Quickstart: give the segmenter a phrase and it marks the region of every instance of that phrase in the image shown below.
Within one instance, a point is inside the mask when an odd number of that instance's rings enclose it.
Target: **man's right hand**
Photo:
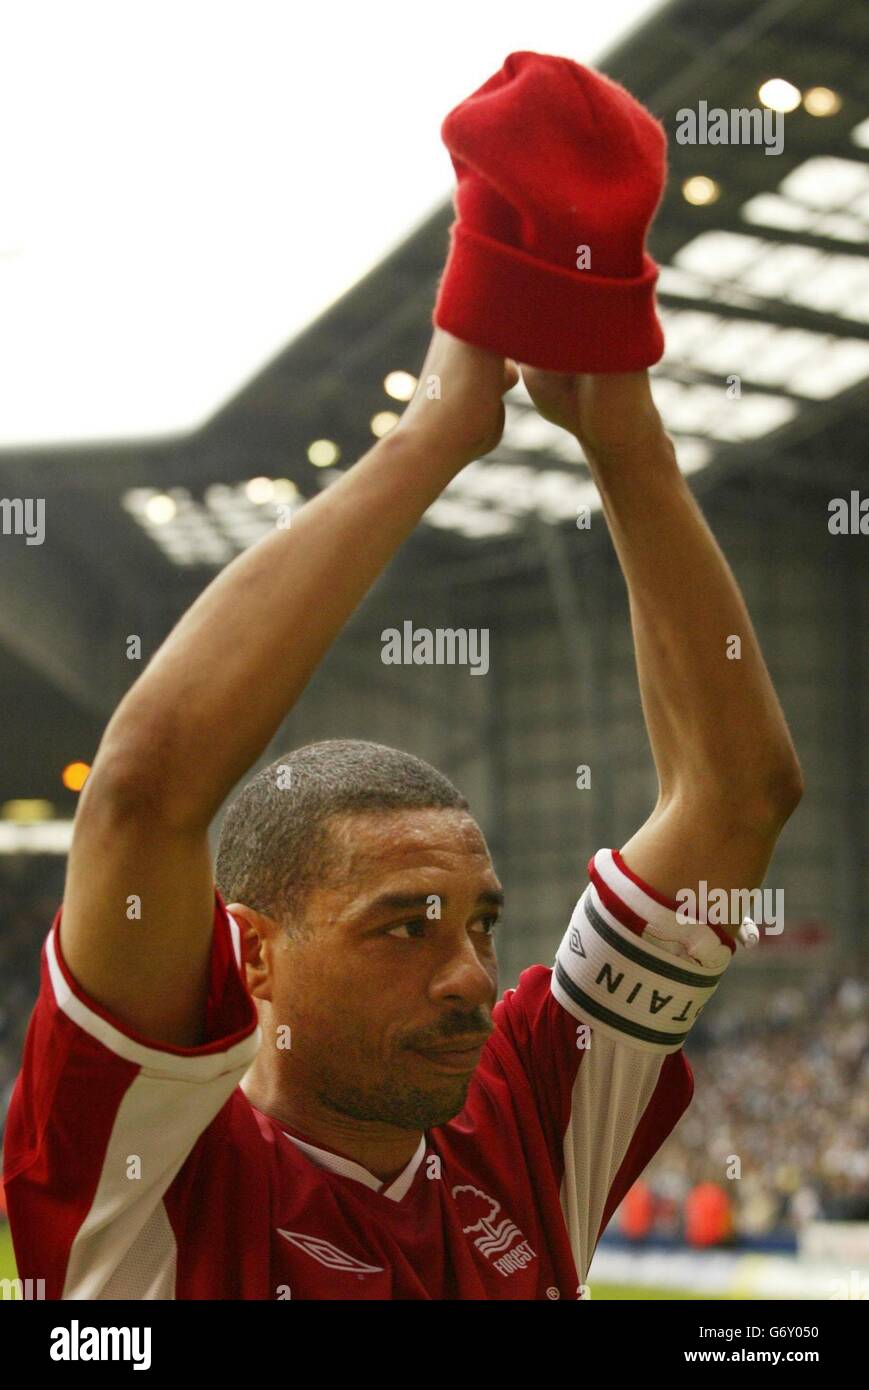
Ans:
[[[519,373],[515,363],[492,352],[466,343],[436,327],[420,375],[417,390],[395,429],[412,434],[420,443],[428,441],[433,450],[455,457],[459,467],[484,456],[497,446],[503,433],[505,414],[502,396],[519,382]]]

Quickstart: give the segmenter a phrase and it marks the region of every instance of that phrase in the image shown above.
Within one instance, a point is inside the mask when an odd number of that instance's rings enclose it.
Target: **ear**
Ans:
[[[254,998],[270,1000],[272,995],[272,973],[273,949],[282,931],[280,924],[243,904],[227,904],[227,910],[239,925],[241,941],[241,954],[248,990]]]

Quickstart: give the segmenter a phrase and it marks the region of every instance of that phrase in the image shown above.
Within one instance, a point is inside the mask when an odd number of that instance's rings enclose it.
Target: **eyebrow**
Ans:
[[[403,894],[384,894],[367,904],[364,910],[364,915],[368,915],[384,909],[404,910],[426,906],[430,897],[439,896],[442,907],[448,905],[448,899],[446,895],[420,893],[411,895]],[[485,889],[478,894],[476,903],[502,907],[504,902],[504,892],[497,890]]]

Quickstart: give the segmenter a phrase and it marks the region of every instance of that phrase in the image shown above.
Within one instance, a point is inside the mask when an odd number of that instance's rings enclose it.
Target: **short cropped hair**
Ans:
[[[313,742],[281,757],[257,773],[228,806],[221,828],[216,859],[216,883],[225,903],[238,902],[287,925],[298,927],[310,889],[323,883],[337,867],[337,850],[330,837],[327,820],[338,814],[435,808],[469,810],[469,803],[448,778],[424,760],[403,750],[355,738]]]

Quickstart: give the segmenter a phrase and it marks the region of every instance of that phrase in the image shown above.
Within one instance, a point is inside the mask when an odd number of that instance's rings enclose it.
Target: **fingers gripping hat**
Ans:
[[[666,139],[662,126],[621,85],[568,59],[525,51],[510,53],[501,69],[447,115],[440,130],[458,178],[449,253],[438,291],[432,322],[459,338],[544,370],[571,372],[613,372],[639,370],[657,361],[663,353],[663,336],[655,312],[654,286],[659,271],[645,249],[645,236],[662,195],[666,170]]]

